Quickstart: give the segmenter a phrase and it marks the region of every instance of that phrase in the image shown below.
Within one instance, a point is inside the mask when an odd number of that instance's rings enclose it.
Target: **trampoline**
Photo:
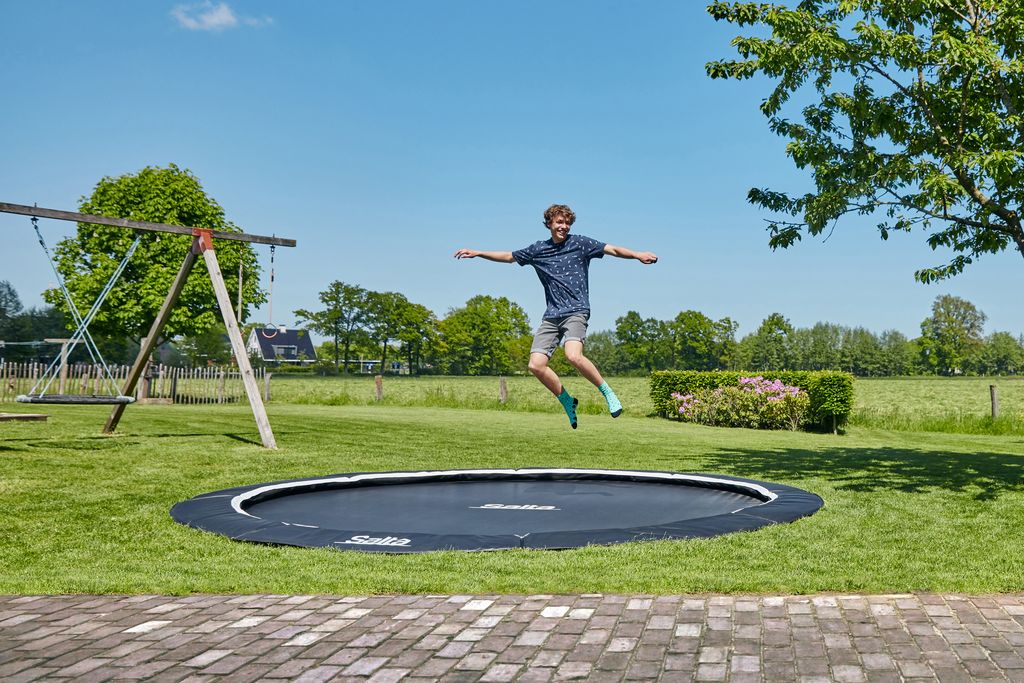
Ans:
[[[443,550],[479,551],[517,548],[558,549],[646,540],[701,538],[789,522],[814,513],[824,504],[818,495],[790,486],[725,476],[668,472],[551,468],[354,473],[253,485],[208,493],[176,504],[170,514],[176,522],[238,540],[284,545],[393,553],[409,553]]]

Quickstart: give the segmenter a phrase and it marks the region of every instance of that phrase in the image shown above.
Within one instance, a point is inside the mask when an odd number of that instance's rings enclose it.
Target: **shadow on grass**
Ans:
[[[1024,491],[1024,457],[1001,453],[957,453],[897,448],[838,448],[827,451],[789,449],[769,451],[745,449],[725,449],[707,454],[706,459],[711,471],[771,481],[789,481],[812,478],[820,478],[832,481],[837,489],[858,492],[872,492],[933,493],[937,490],[973,494],[973,499],[981,501],[993,500],[1003,493]]]

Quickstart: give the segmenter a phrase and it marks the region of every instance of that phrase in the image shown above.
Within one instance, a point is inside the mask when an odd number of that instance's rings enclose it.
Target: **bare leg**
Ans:
[[[546,387],[557,397],[561,394],[563,388],[560,378],[548,365],[549,357],[543,353],[533,352],[530,356],[528,368],[531,373]]]
[[[529,369],[555,396],[562,405],[573,429],[577,429],[577,419],[576,408],[578,404],[578,400],[570,395],[564,388],[558,376],[548,365],[549,358],[546,354],[535,352],[530,355]]]
[[[604,382],[604,381],[597,367],[587,358],[583,354],[583,342],[571,340],[565,342],[564,349],[568,362],[585,378],[599,388]]]
[[[598,388],[606,399],[610,413],[613,418],[622,414],[622,405],[612,389],[604,381],[596,366],[583,355],[583,344],[579,341],[566,341],[564,346],[567,359],[570,364],[584,377]]]

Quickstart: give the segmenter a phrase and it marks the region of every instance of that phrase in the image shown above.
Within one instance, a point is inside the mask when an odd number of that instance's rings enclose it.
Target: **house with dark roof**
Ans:
[[[267,362],[277,363],[308,364],[317,361],[317,354],[311,337],[307,330],[268,327],[254,329],[250,332],[246,345],[249,354],[258,356]]]

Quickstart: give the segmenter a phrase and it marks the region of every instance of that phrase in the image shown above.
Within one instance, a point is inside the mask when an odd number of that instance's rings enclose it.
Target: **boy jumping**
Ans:
[[[552,236],[515,252],[460,249],[454,253],[456,259],[480,257],[491,261],[534,266],[545,292],[546,309],[531,346],[529,369],[558,399],[567,414],[572,429],[577,429],[576,408],[579,402],[566,391],[559,377],[549,366],[549,360],[559,342],[563,343],[567,360],[580,374],[596,386],[605,398],[612,418],[617,417],[623,412],[621,404],[594,364],[584,356],[583,349],[590,311],[588,274],[590,261],[606,254],[650,264],[657,262],[657,256],[651,252],[636,252],[627,248],[604,243],[582,235],[569,233],[576,218],[574,212],[566,205],[553,205],[544,212],[544,224]]]

